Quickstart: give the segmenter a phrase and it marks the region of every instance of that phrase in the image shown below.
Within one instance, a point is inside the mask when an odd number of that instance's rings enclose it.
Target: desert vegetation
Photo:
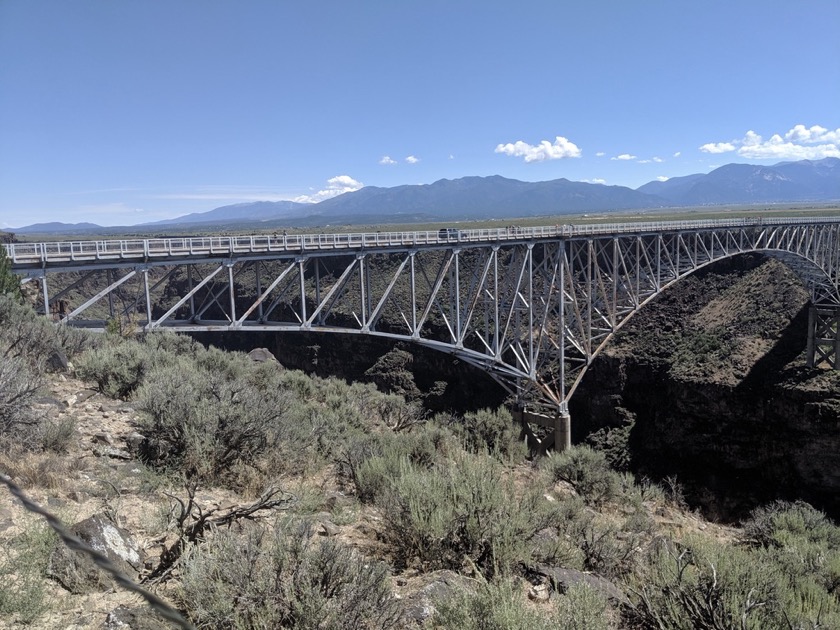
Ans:
[[[420,393],[386,362],[372,372],[381,386],[312,377],[274,362],[207,347],[173,333],[93,335],[47,322],[13,297],[0,297],[0,474],[50,507],[69,525],[94,512],[132,536],[145,551],[145,560],[124,569],[132,580],[169,602],[195,628],[372,628],[807,629],[840,628],[840,527],[806,503],[775,502],[754,511],[738,528],[711,524],[685,508],[676,480],[660,485],[623,471],[622,440],[602,440],[609,450],[581,446],[543,459],[530,457],[506,409],[486,409],[461,415],[424,412]],[[55,549],[63,544],[44,522],[5,497],[0,507],[0,540],[0,627],[102,627],[110,606],[128,607],[147,624],[154,614],[137,600],[117,600],[113,585],[103,583],[80,593],[57,581]],[[90,397],[84,421],[74,419],[79,407],[52,404],[55,390],[73,386]],[[117,417],[127,417],[127,425],[108,448],[96,444],[97,424]],[[74,600],[94,592],[102,612],[81,623]],[[408,357],[391,357],[401,366]]]

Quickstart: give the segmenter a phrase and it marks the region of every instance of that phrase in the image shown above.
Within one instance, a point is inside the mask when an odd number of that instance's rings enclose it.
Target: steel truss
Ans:
[[[133,317],[141,329],[173,328],[182,331],[314,331],[376,335],[415,343],[452,354],[490,373],[507,390],[535,410],[566,415],[568,401],[594,357],[635,312],[673,283],[713,261],[748,252],[762,252],[789,265],[811,293],[814,308],[809,335],[809,361],[837,367],[839,225],[835,219],[716,222],[643,224],[580,230],[567,226],[510,231],[485,239],[463,231],[455,243],[426,238],[426,243],[382,236],[385,245],[291,251],[224,250],[185,256],[144,256],[142,261],[108,258],[51,264],[45,257],[37,269],[20,264],[12,267],[23,276],[41,281],[44,313],[55,312],[49,305],[91,283],[91,274],[106,274],[96,285],[103,288],[71,310],[60,313],[62,323],[101,328],[105,318]],[[50,297],[46,278],[53,273],[76,273],[78,278]],[[100,318],[81,319],[97,303]],[[100,303],[108,296],[107,312]]]

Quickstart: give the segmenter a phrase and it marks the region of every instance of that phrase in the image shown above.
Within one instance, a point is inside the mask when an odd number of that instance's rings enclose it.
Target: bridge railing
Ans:
[[[219,236],[26,243],[15,243],[4,246],[13,265],[26,266],[73,262],[143,259],[187,258],[193,256],[213,256],[273,253],[304,253],[320,251],[350,251],[444,245],[554,238],[567,238],[616,234],[645,233],[706,229],[720,229],[769,225],[840,222],[840,217],[797,218],[746,218],[593,224],[465,229],[446,227],[436,230],[384,232],[250,235],[246,236]]]

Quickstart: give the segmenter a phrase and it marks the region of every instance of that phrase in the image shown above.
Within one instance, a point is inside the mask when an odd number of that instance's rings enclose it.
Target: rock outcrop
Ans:
[[[654,478],[677,477],[691,505],[701,508],[707,516],[725,520],[741,519],[750,509],[775,499],[804,500],[836,517],[840,516],[840,383],[837,372],[805,368],[804,353],[807,331],[807,294],[792,274],[778,262],[757,257],[744,257],[712,266],[671,287],[658,300],[642,309],[610,348],[594,362],[571,403],[576,442],[597,430],[629,427],[630,466],[636,473]]]

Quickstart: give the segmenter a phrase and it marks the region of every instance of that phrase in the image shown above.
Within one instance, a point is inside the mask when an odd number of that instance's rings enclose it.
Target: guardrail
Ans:
[[[743,218],[735,219],[613,223],[605,224],[567,225],[468,229],[444,228],[439,230],[419,231],[233,236],[224,236],[19,243],[4,245],[13,266],[44,265],[58,263],[139,259],[148,260],[197,256],[226,256],[273,253],[300,253],[320,251],[350,251],[444,245],[576,237],[615,234],[641,233],[813,223],[840,223],[839,217],[818,218]]]

